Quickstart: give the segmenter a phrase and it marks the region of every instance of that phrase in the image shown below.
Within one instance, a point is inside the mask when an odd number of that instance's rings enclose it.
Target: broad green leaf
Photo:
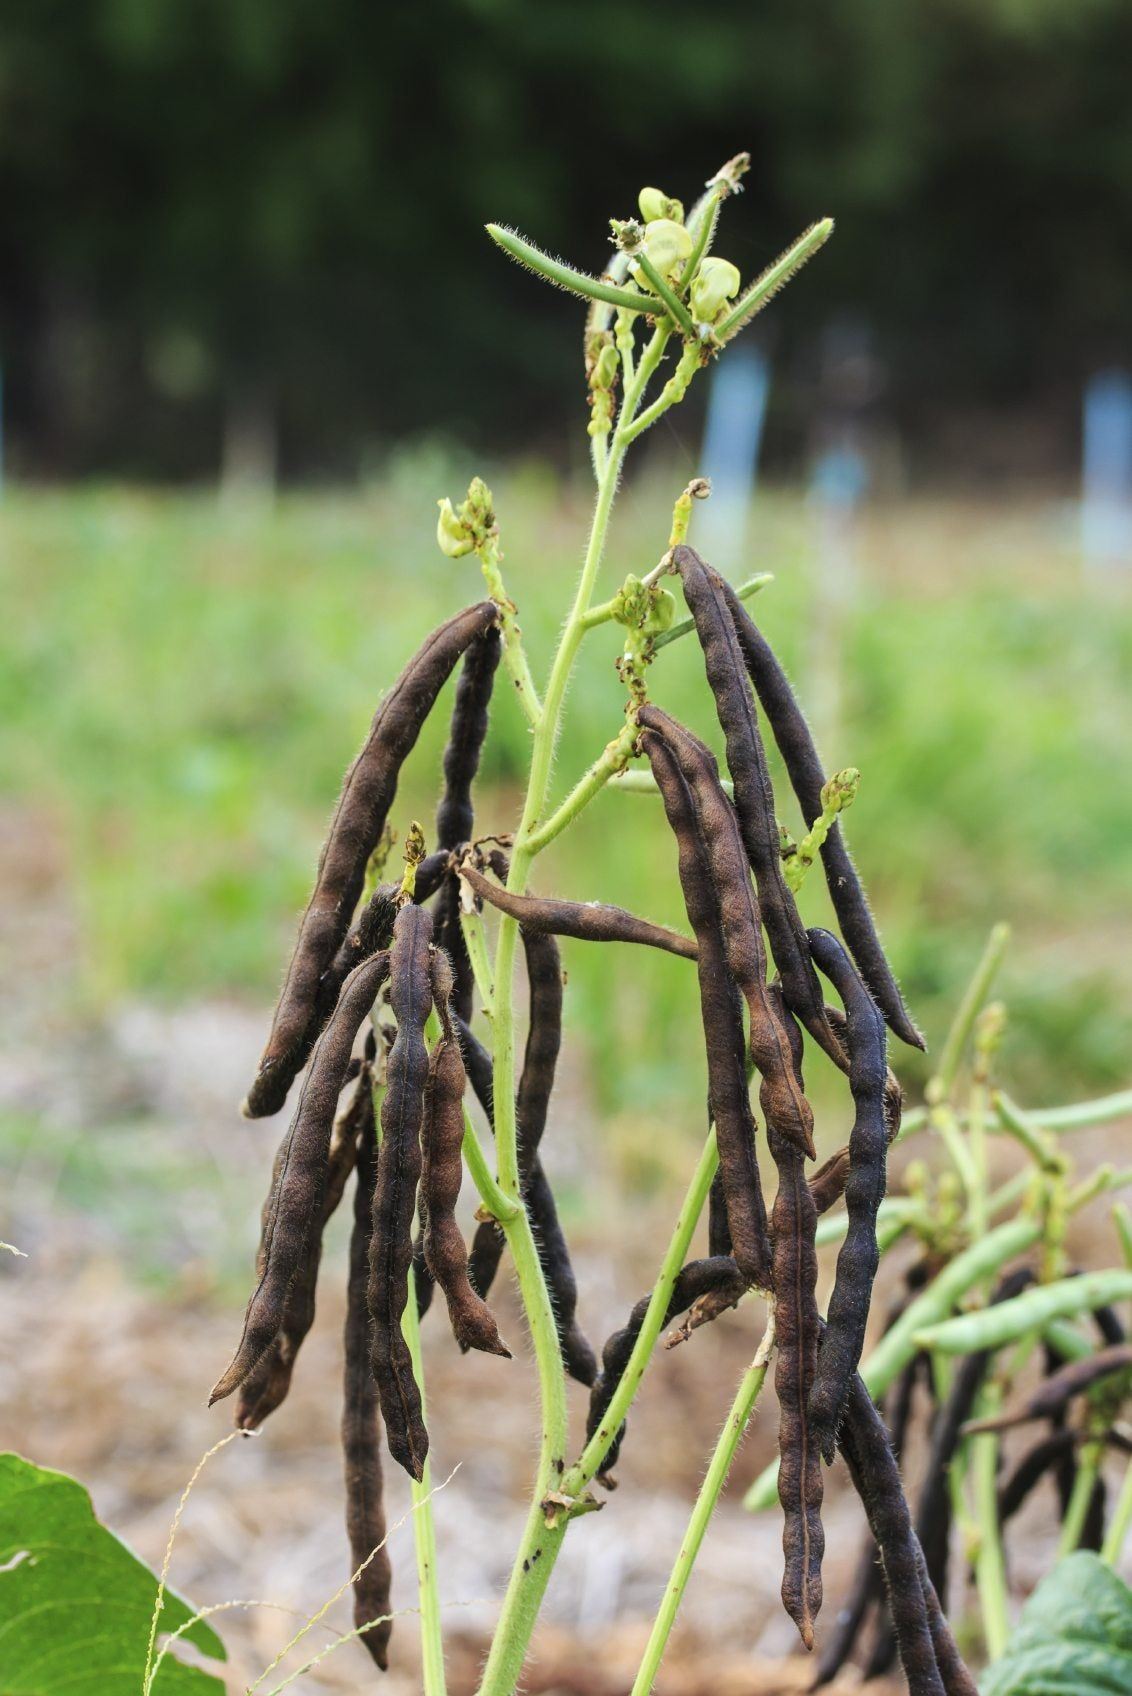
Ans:
[[[1027,1603],[1004,1655],[986,1671],[980,1685],[981,1696],[1126,1696],[1132,1689],[1132,1590],[1093,1553],[1077,1552],[1062,1560],[1042,1582]]]
[[[0,1696],[141,1696],[151,1620],[158,1580],[120,1540],[97,1520],[87,1489],[65,1474],[36,1466],[15,1453],[0,1454]],[[155,1696],[225,1696],[222,1681],[175,1658],[175,1651],[165,1658],[153,1686]],[[184,1632],[184,1640],[215,1659],[226,1659],[223,1643],[203,1621]],[[192,1618],[192,1608],[167,1590],[160,1625],[161,1633],[173,1632]]]

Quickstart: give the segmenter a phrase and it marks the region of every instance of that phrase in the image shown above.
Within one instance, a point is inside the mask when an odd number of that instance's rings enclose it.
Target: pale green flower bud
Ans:
[[[725,306],[738,292],[741,280],[739,270],[730,262],[717,256],[709,256],[703,259],[691,287],[691,310],[698,323],[713,323]]]
[[[645,232],[645,248],[649,259],[660,274],[666,278],[676,271],[690,255],[692,250],[692,237],[684,225],[668,218],[659,218],[647,224]]]
[[[646,224],[658,220],[673,220],[680,223],[684,222],[684,206],[679,200],[668,196],[661,190],[654,187],[646,187],[641,190],[639,196],[639,207]]]
[[[438,501],[439,513],[437,528],[437,542],[442,552],[448,557],[453,559],[461,557],[473,551],[474,539],[468,528],[459,519],[448,496]]]

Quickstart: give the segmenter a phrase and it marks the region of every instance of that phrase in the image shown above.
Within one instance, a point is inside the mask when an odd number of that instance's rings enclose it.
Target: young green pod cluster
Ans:
[[[468,607],[431,634],[379,707],[365,744],[347,773],[319,863],[315,887],[304,914],[267,1043],[243,1109],[250,1118],[278,1112],[302,1062],[318,1000],[319,984],[345,937],[362,889],[367,862],[381,837],[395,794],[400,772],[441,689],[461,655],[497,621],[497,608],[490,600]]]

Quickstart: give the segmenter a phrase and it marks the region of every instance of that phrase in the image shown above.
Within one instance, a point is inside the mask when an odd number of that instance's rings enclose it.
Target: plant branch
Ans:
[[[774,1314],[771,1306],[762,1340],[751,1364],[743,1375],[730,1411],[714,1451],[691,1516],[632,1689],[631,1696],[649,1696],[653,1686],[689,1578],[736,1453],[764,1385],[774,1341]]]

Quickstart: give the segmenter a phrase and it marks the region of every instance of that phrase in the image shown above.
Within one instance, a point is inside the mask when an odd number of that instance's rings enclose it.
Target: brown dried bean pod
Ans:
[[[816,1691],[835,1678],[850,1655],[869,1610],[883,1595],[883,1584],[878,1551],[871,1532],[866,1532],[852,1588],[838,1609],[832,1634],[824,1640],[817,1671],[811,1688]],[[917,1354],[904,1368],[891,1390],[886,1408],[886,1418],[893,1452],[899,1462],[902,1454],[910,1418],[915,1388],[926,1358]]]
[[[732,1256],[732,1246],[727,1211],[726,1195],[721,1172],[717,1170],[710,1186],[708,1205],[708,1239],[709,1257]]]
[[[1118,1344],[1078,1360],[1071,1361],[1047,1378],[1021,1403],[995,1416],[969,1422],[964,1429],[964,1435],[1005,1430],[1034,1419],[1052,1418],[1061,1413],[1071,1399],[1083,1393],[1098,1380],[1132,1369],[1132,1344]]]
[[[420,1138],[430,1063],[423,1032],[432,1003],[430,976],[431,917],[425,909],[407,904],[397,916],[390,960],[390,1001],[397,1021],[397,1036],[388,1059],[386,1088],[381,1111],[382,1140],[375,1187],[368,1298],[372,1321],[371,1360],[390,1453],[419,1482],[428,1448],[421,1398],[401,1324],[408,1295],[408,1276],[412,1258],[412,1233],[421,1160]]]
[[[437,842],[440,850],[454,850],[472,837],[474,821],[472,789],[487,732],[489,704],[502,646],[498,626],[492,626],[468,649],[462,666],[443,764],[445,788],[436,817]],[[438,903],[435,933],[437,944],[445,948],[453,963],[455,977],[454,1006],[464,1019],[471,1018],[474,977],[460,922],[459,885],[454,870],[445,879]]]
[[[561,1042],[563,984],[560,952],[553,936],[520,928],[526,961],[530,1009],[524,1061],[516,1096],[518,1159],[521,1187],[552,1304],[564,1363],[573,1378],[589,1387],[596,1373],[596,1359],[576,1320],[576,1282],[551,1189],[538,1153],[547,1117]]]
[[[813,1117],[791,1059],[791,1043],[782,1018],[782,1000],[771,995],[767,983],[767,966],[758,905],[736,813],[720,784],[717,764],[709,749],[685,728],[655,706],[646,706],[639,712],[640,725],[661,735],[674,757],[691,794],[717,900],[727,967],[748,1007],[751,1057],[761,1077],[760,1101],[766,1121],[813,1159]]]
[[[730,612],[745,665],[773,733],[808,828],[822,814],[821,792],[826,779],[810,730],[781,664],[732,587],[720,579],[723,595]],[[834,821],[820,851],[826,880],[838,921],[858,970],[894,1033],[910,1045],[923,1050],[925,1042],[908,1013],[877,934],[864,890],[846,845],[840,821]]]
[[[381,836],[395,793],[400,770],[456,661],[498,619],[495,604],[486,600],[463,610],[431,634],[379,706],[365,744],[348,771],[320,858],[314,890],[303,917],[266,1046],[244,1108],[250,1118],[279,1111],[298,1068],[296,1057],[301,1054],[316,1007],[319,984],[345,936],[362,889],[367,862]]]
[[[886,1189],[887,1136],[885,1090],[888,1075],[885,1028],[881,1014],[838,940],[828,931],[814,929],[806,933],[815,962],[834,985],[845,1006],[850,1086],[856,1110],[849,1143],[849,1170],[844,1190],[848,1220],[848,1231],[838,1255],[834,1288],[829,1302],[810,1405],[811,1430],[827,1462],[832,1464],[837,1428],[851,1376],[857,1371],[863,1348],[879,1254],[875,1220]]]
[[[819,1449],[809,1428],[809,1405],[818,1352],[819,1318],[816,1302],[817,1258],[815,1240],[816,1212],[805,1177],[803,1155],[795,1145],[771,1131],[768,1140],[780,1176],[771,1221],[774,1254],[772,1274],[775,1301],[776,1355],[775,1386],[779,1401],[779,1498],[784,1511],[782,1600],[808,1650],[813,1648],[814,1624],[822,1603],[821,1565],[825,1547],[821,1511],[824,1488]]]
[[[827,1023],[817,977],[810,959],[803,926],[782,870],[780,841],[773,796],[754,700],[722,578],[690,548],[683,544],[672,551],[673,566],[680,576],[704,656],[705,669],[726,743],[727,762],[734,784],[735,805],[747,858],[755,874],[760,908],[788,1006],[818,1043],[836,1061],[837,1042]]]
[[[755,1126],[747,1088],[743,1018],[738,993],[728,968],[720,912],[692,793],[664,736],[654,729],[643,728],[641,741],[661,793],[667,818],[677,842],[679,875],[688,916],[698,943],[698,976],[707,1066],[710,1111],[715,1123],[721,1175],[735,1260],[748,1283],[767,1287],[771,1273],[766,1216],[755,1155]]]
[[[943,1684],[922,1576],[921,1556],[898,1469],[884,1426],[859,1376],[855,1374],[849,1390],[844,1417],[838,1433],[838,1443],[862,1502],[883,1563],[885,1584],[901,1659],[910,1692],[918,1696],[953,1696]]]
[[[351,1101],[334,1122],[328,1155],[326,1181],[319,1226],[309,1235],[303,1259],[288,1292],[278,1336],[240,1388],[235,1419],[238,1429],[254,1430],[279,1407],[288,1394],[298,1353],[313,1324],[324,1231],[340,1202],[355,1161],[355,1151],[361,1124],[373,1120],[372,1073],[368,1062],[362,1062]],[[256,1273],[263,1272],[263,1250],[262,1243]],[[269,1210],[265,1204],[264,1224]]]
[[[635,1304],[624,1327],[611,1335],[603,1348],[601,1372],[592,1387],[586,1430],[588,1443],[600,1431],[603,1437],[610,1434],[603,1423],[614,1394],[627,1367],[651,1301],[651,1292]],[[745,1281],[731,1257],[712,1257],[687,1263],[676,1277],[662,1323],[666,1325],[710,1294],[731,1295],[720,1307],[733,1305],[745,1291]],[[616,1465],[625,1433],[625,1424],[613,1436],[601,1467],[606,1475]]]
[[[428,1267],[444,1292],[453,1332],[462,1350],[472,1348],[510,1358],[510,1352],[500,1338],[493,1314],[469,1283],[466,1250],[454,1214],[463,1172],[462,1144],[464,1131],[463,1102],[465,1071],[450,1006],[454,984],[453,968],[444,952],[434,949],[431,964],[432,992],[443,1030],[430,1058],[422,1140],[421,1211],[425,1222],[424,1249]]]
[[[514,918],[531,934],[545,933],[596,942],[617,942],[647,945],[693,961],[698,951],[695,941],[665,927],[651,923],[617,906],[598,902],[578,902],[516,894],[490,882],[466,857],[459,870],[475,893],[497,909]]]
[[[242,1339],[233,1360],[211,1393],[210,1404],[229,1395],[245,1380],[274,1341],[283,1322],[288,1291],[302,1261],[309,1235],[319,1219],[326,1187],[328,1154],[335,1111],[358,1031],[390,970],[390,955],[380,952],[356,967],[346,981],[334,1013],[316,1045],[280,1159],[270,1214],[264,1233],[263,1269],[246,1311]]]
[[[390,1601],[392,1574],[386,1539],[378,1402],[370,1361],[370,1327],[367,1288],[377,1154],[371,1094],[368,1121],[360,1127],[357,1139],[357,1168],[344,1333],[344,1395],[341,1428],[346,1487],[346,1520],[354,1579],[354,1622],[356,1627],[371,1626],[360,1638],[380,1670],[386,1670],[392,1625]]]

